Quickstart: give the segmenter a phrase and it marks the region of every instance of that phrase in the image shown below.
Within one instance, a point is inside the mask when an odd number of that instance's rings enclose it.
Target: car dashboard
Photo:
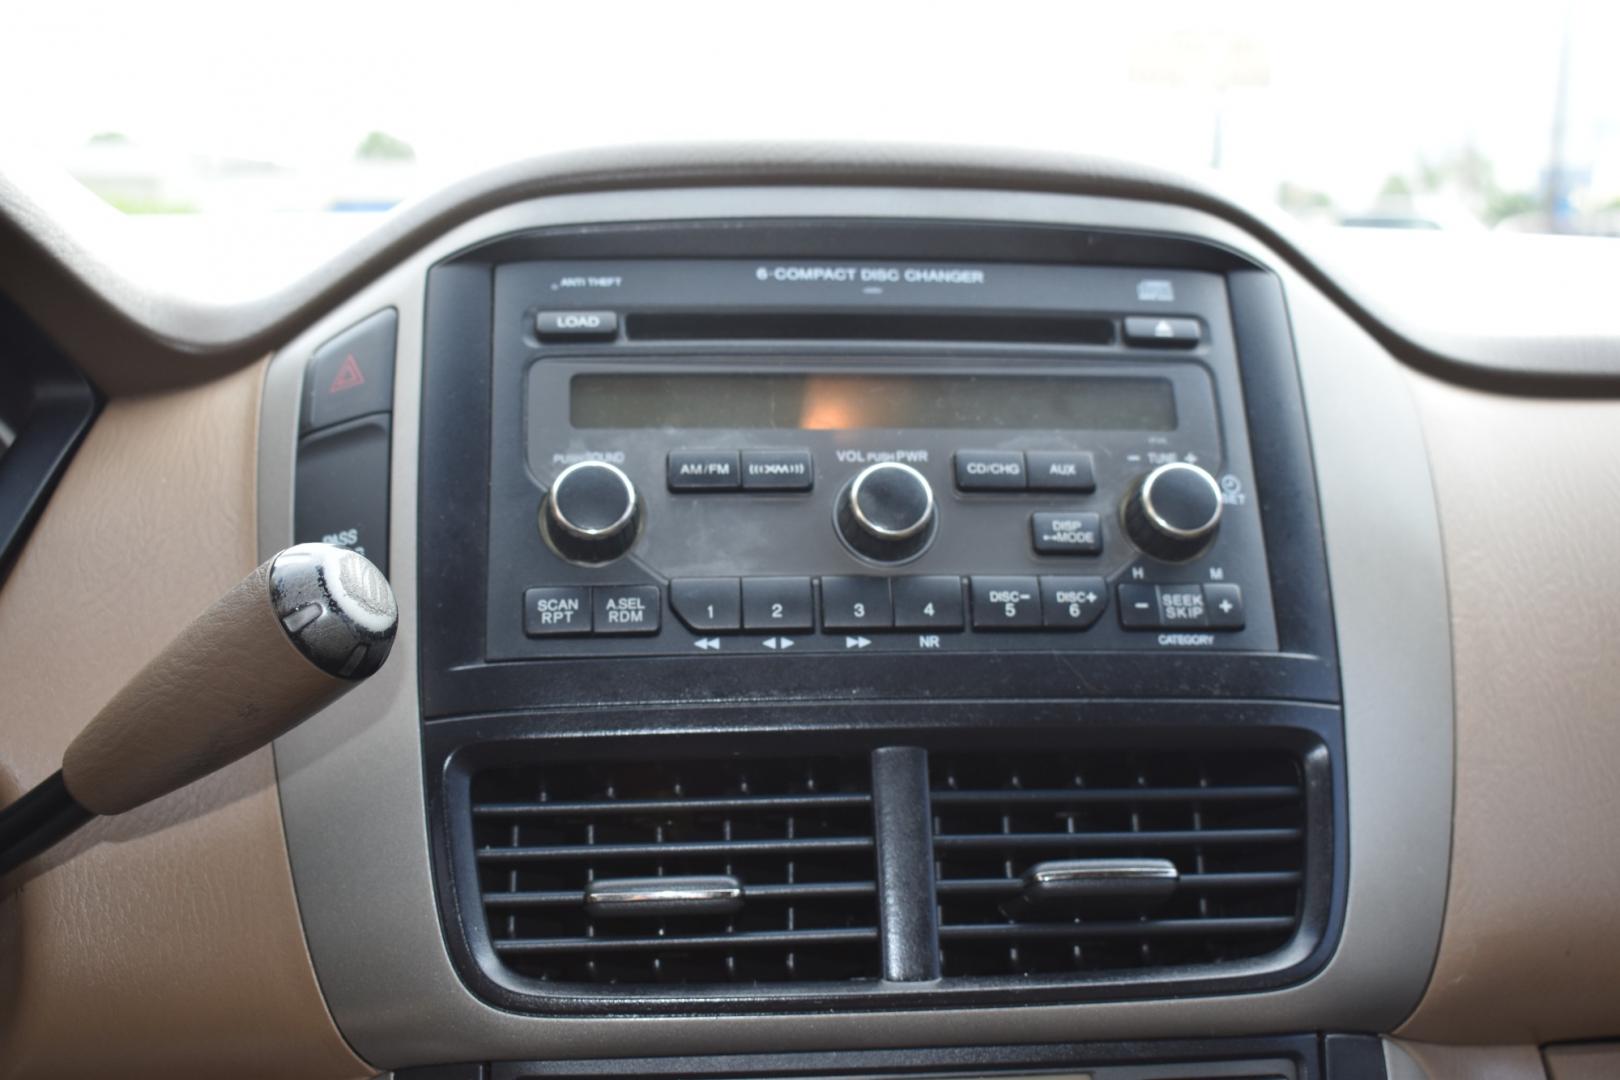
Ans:
[[[3,771],[31,784],[92,707],[221,587],[290,544],[318,541],[358,550],[387,574],[399,599],[399,638],[383,671],[263,752],[146,809],[96,825],[28,870],[0,913],[14,983],[0,1016],[18,1076],[45,1059],[91,1073],[116,1051],[138,1075],[227,1063],[240,1075],[453,1077],[878,1075],[1161,1077],[1541,1076],[1614,1034],[1620,937],[1608,902],[1620,859],[1605,823],[1617,682],[1601,662],[1612,527],[1620,333],[1491,350],[1422,326],[1409,303],[1331,269],[1286,229],[1188,181],[1102,162],[914,149],[693,148],[529,161],[446,190],[287,292],[225,313],[152,303],[84,271],[82,254],[24,231],[3,288],[98,388],[98,407],[0,590],[0,662],[18,698]],[[108,1012],[103,1044],[69,1038],[68,1007]],[[1572,500],[1586,520],[1570,567],[1550,557]]]

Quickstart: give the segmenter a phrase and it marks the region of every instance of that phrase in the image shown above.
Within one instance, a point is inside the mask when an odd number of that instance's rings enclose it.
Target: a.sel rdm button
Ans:
[[[1037,628],[1041,626],[1041,604],[1036,578],[1020,576],[972,576],[971,581],[973,624],[975,629]]]
[[[655,585],[637,585],[633,586],[598,586],[593,589],[594,609],[594,629],[596,634],[649,634],[658,632],[660,620],[660,589]]]

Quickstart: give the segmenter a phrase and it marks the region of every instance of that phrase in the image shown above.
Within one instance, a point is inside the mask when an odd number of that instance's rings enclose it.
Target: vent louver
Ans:
[[[608,985],[760,984],[875,979],[880,971],[869,759],[861,757],[784,760],[560,763],[483,771],[472,781],[472,809],[480,892],[492,948],[509,971],[550,982]]]
[[[943,974],[947,976],[1063,976],[1213,964],[1264,955],[1285,945],[1298,928],[1305,864],[1305,800],[1299,765],[1291,754],[1264,752],[1104,752],[931,756],[930,775]],[[1087,900],[1029,905],[1024,877],[1037,867],[1088,862],[1103,869],[1131,860],[1170,873],[1166,861],[1174,865],[1175,887],[1166,895],[1139,903]]]

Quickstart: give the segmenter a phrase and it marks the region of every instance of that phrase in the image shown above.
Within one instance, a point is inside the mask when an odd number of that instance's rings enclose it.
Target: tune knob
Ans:
[[[932,489],[926,478],[915,468],[899,462],[881,462],[865,467],[840,494],[835,522],[841,537],[855,551],[876,561],[897,562],[909,560],[922,552],[932,540],[937,519]]]
[[[1155,468],[1132,487],[1123,507],[1124,524],[1130,537],[1141,550],[1160,559],[1176,561],[1190,559],[1203,550],[1213,538],[1219,526],[1223,502],[1220,486],[1209,472],[1198,466],[1182,462],[1172,462]]]
[[[633,545],[639,530],[640,506],[636,489],[624,472],[608,462],[591,460],[570,465],[556,477],[542,505],[539,519],[542,533],[554,549],[571,561],[597,564],[610,561],[624,554]]]

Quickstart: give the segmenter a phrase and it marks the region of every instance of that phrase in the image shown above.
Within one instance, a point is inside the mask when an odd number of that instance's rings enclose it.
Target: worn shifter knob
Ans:
[[[399,617],[390,583],[366,558],[352,551],[323,543],[290,547],[266,562],[196,618],[103,707],[66,749],[61,771],[0,812],[0,873],[65,836],[91,816],[124,813],[210,773],[263,746],[377,672],[389,654]]]

